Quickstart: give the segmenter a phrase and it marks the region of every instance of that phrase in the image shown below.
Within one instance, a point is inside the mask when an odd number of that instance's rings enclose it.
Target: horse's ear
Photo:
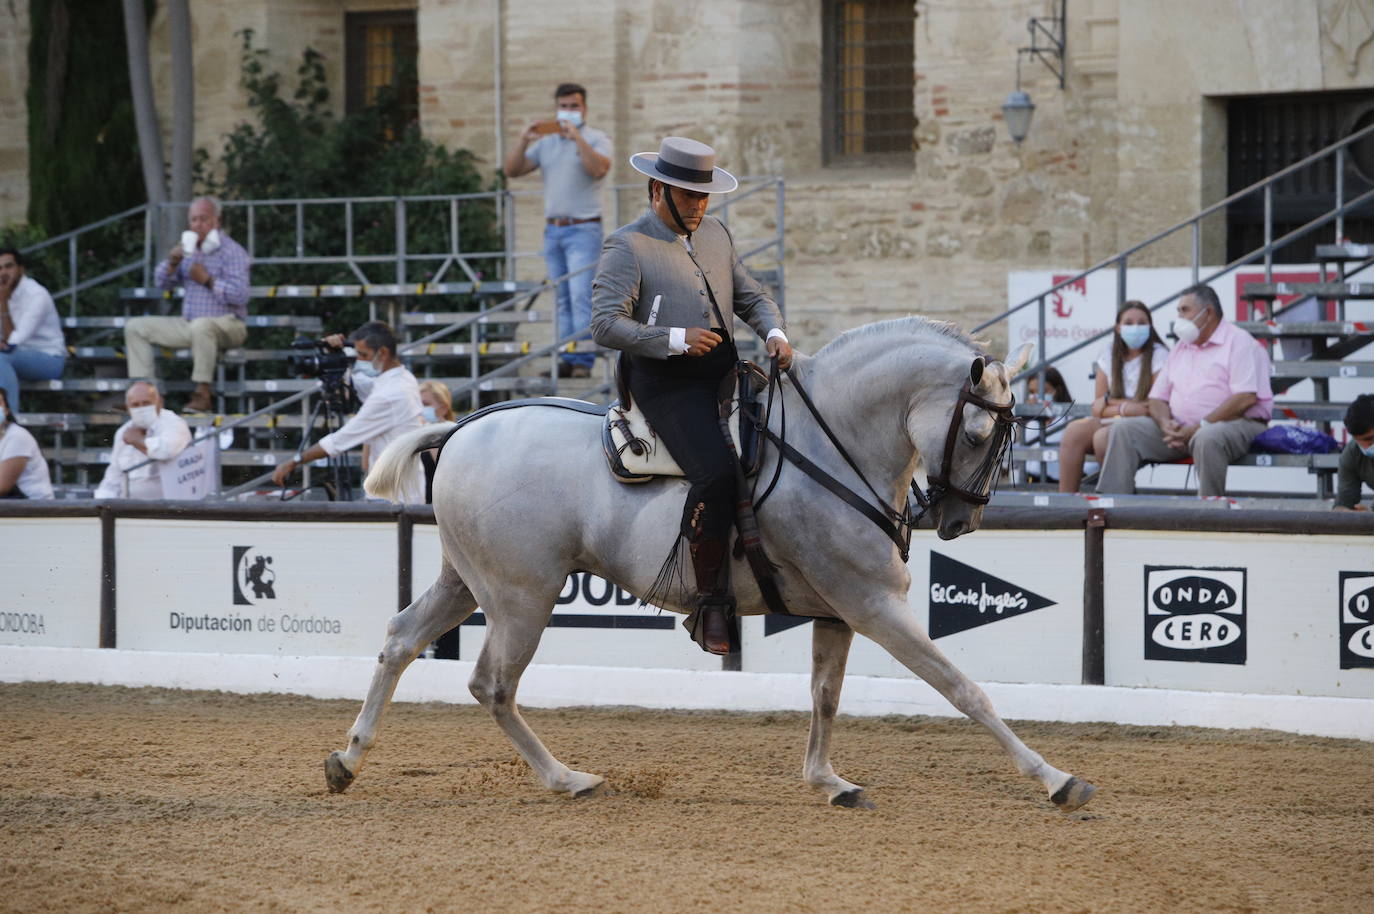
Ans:
[[[1026,368],[1029,362],[1035,347],[1034,343],[1027,342],[1018,349],[1009,353],[1004,363],[1006,367],[1009,381]]]
[[[982,379],[986,365],[985,359],[981,356],[978,356],[973,359],[970,369],[969,378],[971,388],[978,388]]]

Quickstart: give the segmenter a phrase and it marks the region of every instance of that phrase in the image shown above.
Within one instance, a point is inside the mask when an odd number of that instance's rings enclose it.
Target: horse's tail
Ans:
[[[371,496],[396,501],[400,500],[405,483],[412,477],[419,452],[437,446],[448,434],[455,424],[446,422],[428,425],[406,434],[390,443],[373,465],[364,482],[364,491]]]

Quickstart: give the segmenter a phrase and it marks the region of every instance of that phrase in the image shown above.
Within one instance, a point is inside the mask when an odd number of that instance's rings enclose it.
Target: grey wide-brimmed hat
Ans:
[[[709,193],[721,193],[733,191],[738,187],[737,179],[722,168],[715,166],[716,152],[712,147],[692,139],[681,137],[667,137],[662,140],[658,153],[642,152],[631,156],[630,163],[635,170],[663,183],[695,191]]]

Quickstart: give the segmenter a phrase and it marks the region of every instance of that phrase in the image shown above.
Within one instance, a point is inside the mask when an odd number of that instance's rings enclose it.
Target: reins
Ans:
[[[780,435],[770,428],[775,391],[781,386],[782,376],[777,357],[770,360],[767,406],[763,417],[749,411],[747,417],[761,434],[777,446],[780,456],[771,479],[762,496],[754,501],[754,510],[758,512],[777,484],[784,457],[837,497],[866,517],[895,543],[904,562],[909,559],[912,531],[922,518],[947,495],[952,495],[970,504],[985,506],[990,499],[997,469],[1011,440],[1011,428],[1019,421],[1012,414],[1015,398],[1005,405],[993,403],[973,393],[967,380],[962,387],[947,431],[941,472],[929,474],[929,484],[924,493],[914,479],[910,483],[910,491],[918,506],[914,509],[909,498],[900,511],[891,507],[870,482],[828,424],[797,377],[788,373],[788,378],[827,439],[877,502],[876,506],[798,451],[786,440],[786,410],[784,398],[780,418]],[[995,423],[994,434],[998,438],[974,476],[978,492],[950,481],[955,446],[962,426],[964,404],[974,405],[993,413]]]

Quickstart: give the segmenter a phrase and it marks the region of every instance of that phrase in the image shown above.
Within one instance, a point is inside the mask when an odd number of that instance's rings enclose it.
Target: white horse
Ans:
[[[520,715],[515,699],[520,676],[531,661],[565,580],[574,569],[593,573],[637,594],[647,593],[677,536],[687,483],[673,478],[630,487],[612,479],[599,442],[602,419],[562,409],[532,406],[491,413],[459,429],[444,445],[432,491],[444,558],[437,582],[392,620],[362,710],[348,734],[346,750],[330,754],[324,765],[330,791],[344,791],[357,776],[402,672],[424,647],[482,607],[487,619],[485,642],[469,684],[547,789],[580,797],[599,791],[603,777],[570,769],[553,756]],[[1093,795],[1092,785],[1046,763],[999,718],[982,689],[953,666],[930,639],[907,602],[911,576],[893,541],[866,517],[787,463],[776,488],[758,515],[760,528],[792,613],[817,617],[813,629],[812,720],[802,776],[835,806],[871,806],[861,787],[837,776],[829,760],[829,742],[853,631],[873,639],[962,711],[988,729],[1024,775],[1036,779],[1060,810],[1074,811]],[[959,474],[979,476],[997,456],[995,412],[967,400],[968,394],[999,407],[1011,403],[1009,380],[1030,355],[1027,346],[1006,364],[986,360],[973,343],[948,324],[908,317],[849,330],[811,357],[798,354],[790,374],[805,385],[821,415],[889,506],[902,507],[913,476],[925,466],[957,489]],[[784,381],[787,441],[853,490],[873,499]],[[369,494],[392,498],[412,471],[417,450],[435,446],[452,428],[446,424],[418,430],[390,444],[365,481]],[[943,540],[974,531],[981,520],[982,505],[945,497],[929,512]],[[741,615],[767,611],[745,562],[736,561],[732,569]],[[686,614],[694,599],[679,587],[664,608]],[[770,478],[778,450],[770,446],[762,474]],[[951,466],[938,468],[944,454],[953,454]],[[962,423],[950,422],[962,404]]]

